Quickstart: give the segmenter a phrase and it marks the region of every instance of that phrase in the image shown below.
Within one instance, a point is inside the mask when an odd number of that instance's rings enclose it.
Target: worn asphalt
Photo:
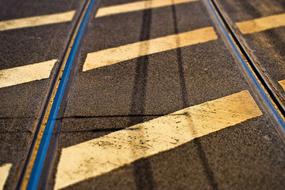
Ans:
[[[35,129],[35,124],[49,88],[51,74],[49,79],[39,80],[17,85],[5,87],[0,89],[0,118],[1,122],[0,126],[0,166],[8,163],[12,165],[6,184],[5,189],[14,189],[20,176],[21,171],[28,152]],[[0,48],[0,70],[8,69],[54,59],[60,59],[61,55],[64,51],[68,38],[72,28],[72,21],[66,23],[62,23],[0,31],[0,39],[1,43]],[[77,1],[63,0],[52,3],[46,0],[40,1],[26,0],[28,1],[11,1],[1,0],[0,5],[1,9],[0,14],[0,21],[52,14],[81,8],[82,1]]]
[[[63,150],[70,147],[123,130],[131,126],[158,118],[179,110],[228,96],[247,89],[263,114],[232,126],[195,139],[172,149],[141,158],[98,176],[90,177],[75,183],[71,183],[62,189],[131,189],[143,190],[166,189],[285,189],[285,149],[284,142],[276,130],[277,124],[271,117],[254,90],[249,85],[237,62],[221,37],[204,4],[200,0],[178,4],[99,17],[91,16],[75,62],[75,69],[61,113],[58,117],[55,133],[46,164],[39,189],[53,189],[56,182],[58,169]],[[49,78],[3,88],[0,88],[0,167],[8,163],[13,165],[5,182],[4,189],[14,189],[23,167],[35,129],[35,124],[42,108],[54,71]],[[63,53],[74,23],[74,18],[68,22],[3,31],[0,31],[0,69],[2,70],[54,59],[60,59]],[[217,39],[134,58],[103,67],[83,71],[87,54],[134,43],[200,29],[211,26],[216,33]],[[243,36],[268,73],[276,83],[285,79],[285,56],[284,52],[285,26]],[[51,3],[47,0],[39,1],[26,0],[22,2],[14,0],[0,0],[0,21],[19,18],[43,15],[80,9],[84,1],[64,0]],[[285,5],[283,0],[244,1],[240,0],[218,0],[234,23],[277,14],[285,13]],[[107,7],[142,1],[126,0],[101,0],[97,5],[99,10]],[[210,122],[212,118],[204,118]]]

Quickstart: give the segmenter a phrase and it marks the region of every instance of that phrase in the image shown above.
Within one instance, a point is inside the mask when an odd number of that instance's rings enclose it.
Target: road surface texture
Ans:
[[[212,0],[86,0],[32,1],[0,0],[0,62],[0,189],[98,189],[102,190],[211,189],[285,189],[285,166],[284,125],[277,120],[274,114],[280,115],[284,122],[284,110],[277,106],[273,106],[274,111],[270,110],[266,98],[262,97],[242,67],[240,62],[230,46],[210,7]],[[285,104],[283,100],[285,84],[285,2],[281,0],[244,1],[240,0],[214,0],[220,10],[237,32],[240,42],[246,45],[249,55],[260,68],[268,83],[274,87],[272,93],[276,93],[280,99],[280,105]],[[69,78],[57,113],[47,105],[54,105],[58,97],[52,95],[53,90],[57,93],[62,86],[57,87],[53,81],[57,81],[61,85],[66,78]],[[44,123],[45,114],[56,113],[50,139],[46,131],[42,137],[38,131],[48,129],[49,123]],[[73,55],[70,75],[60,75],[59,68],[61,64],[67,62],[63,57]],[[72,51],[76,46],[72,36],[80,35],[81,28],[85,28],[74,55]],[[269,88],[264,87],[265,94],[275,100]],[[47,143],[47,147],[41,148],[43,143]]]
[[[48,0],[38,1],[29,0],[23,1],[12,0],[12,1],[1,0],[0,5],[1,9],[0,14],[0,36],[1,46],[0,44],[1,78],[0,95],[1,99],[0,106],[0,118],[1,122],[0,133],[0,166],[9,169],[9,176],[6,183],[6,188],[11,189],[15,188],[30,146],[32,136],[35,130],[35,122],[38,117],[41,107],[49,88],[50,78],[52,75],[52,69],[56,67],[57,61],[64,51],[72,25],[73,16],[77,13],[73,10],[79,9],[82,3],[81,1],[74,0],[63,0],[52,3]],[[49,22],[41,22],[44,15],[51,16],[45,19]],[[0,181],[0,189],[1,189],[4,182]]]

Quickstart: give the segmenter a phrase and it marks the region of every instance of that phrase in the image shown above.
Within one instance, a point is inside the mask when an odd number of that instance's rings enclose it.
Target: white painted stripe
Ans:
[[[8,163],[6,164],[5,164],[1,166],[0,167],[0,190],[4,189],[4,186],[9,174],[9,172],[12,166],[12,164]]]
[[[117,47],[99,51],[88,54],[83,67],[83,71],[87,71],[93,69],[118,63],[124,61],[130,60],[139,57],[162,52],[174,49],[206,42],[217,39],[217,35],[212,27],[206,27],[199,29],[182,33],[158,38],[134,43]]]
[[[15,19],[12,20],[0,21],[0,31],[2,31],[16,29],[22,28],[39,26],[44,25],[53,24],[67,22],[71,21],[75,13],[74,9],[73,11],[69,11],[60,13],[45,15],[31,17]]]
[[[263,17],[251,20],[239,22],[238,21],[237,25],[240,31],[244,34],[249,34],[263,31],[276,28],[285,26],[285,13],[281,14],[280,14]]]
[[[140,124],[91,140],[75,145],[63,149],[60,158],[56,176],[55,189],[59,189],[106,173],[142,158],[148,157],[159,153],[165,151],[173,149],[192,140],[240,123],[245,121],[262,115],[262,113],[247,90],[241,92],[184,109],[162,117]]]
[[[2,88],[11,86],[25,83],[37,80],[45,79],[49,77],[51,71],[57,60],[53,59],[55,60],[51,60],[43,62],[22,66],[17,67],[8,69],[0,70],[0,88]]]
[[[112,15],[116,14],[120,14],[130,12],[156,8],[173,5],[174,4],[179,4],[197,1],[198,0],[144,0],[146,1],[141,1],[119,5],[104,7],[99,9],[96,15],[97,18],[100,17]]]

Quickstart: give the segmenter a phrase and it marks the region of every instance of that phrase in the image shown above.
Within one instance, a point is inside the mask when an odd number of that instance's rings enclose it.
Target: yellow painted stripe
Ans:
[[[60,158],[57,171],[55,189],[59,189],[80,182],[89,178],[93,178],[133,162],[139,159],[151,156],[167,150],[173,149],[192,140],[240,123],[245,121],[262,115],[262,113],[251,96],[248,91],[242,91],[234,94],[198,105],[190,107],[156,119],[140,124],[91,140],[75,145],[63,149]]]
[[[117,47],[94,52],[88,54],[83,66],[83,71],[86,71],[118,63],[139,57],[162,52],[182,47],[203,43],[217,39],[217,36],[213,28],[214,27],[206,27],[195,30],[174,35],[171,35],[145,41],[138,42]],[[285,14],[278,14],[280,15],[275,15],[252,20],[241,22],[237,24],[242,33],[247,34],[258,32],[278,27],[285,25]]]
[[[281,14],[280,14],[264,17],[255,19],[241,22],[236,23],[240,31],[244,34],[249,34],[263,31],[271,29],[280,27],[285,26],[285,13]]]
[[[217,39],[217,35],[212,27],[203,28],[175,35],[171,35],[154,39],[121,46],[114,48],[103,50],[97,52],[89,53],[83,67],[83,71],[87,71],[93,69],[118,63],[139,57],[170,50],[181,47],[193,45],[206,42]],[[33,64],[30,66],[25,66],[17,68],[8,69],[0,71],[0,88],[24,83],[42,79],[48,78],[49,72],[44,71],[50,71],[53,65],[53,63],[51,66],[49,61],[45,67],[39,72],[37,65],[44,65],[45,62],[41,63]],[[237,24],[241,31],[246,34],[252,33],[283,26],[285,25],[285,14],[280,14],[237,23]],[[28,26],[30,22],[34,22],[35,25],[47,23],[52,23],[61,22],[64,20],[71,20],[75,11],[69,11],[69,12],[36,17],[26,18],[28,20],[22,19],[17,20],[23,20],[23,23],[18,25],[16,20],[11,22],[10,30],[15,23],[19,27]],[[2,21],[0,24],[0,29],[4,30]],[[23,69],[23,73],[21,74],[21,69]],[[9,30],[9,27],[5,28]]]
[[[112,15],[116,14],[120,14],[130,12],[143,10],[148,9],[156,8],[173,5],[174,4],[180,4],[184,3],[198,1],[196,0],[147,0],[143,1],[135,2],[131,3],[127,3],[125,4],[112,6],[100,8],[98,11],[96,15],[97,18],[100,17]]]
[[[8,163],[10,164],[5,164],[1,166],[0,167],[0,190],[4,189],[4,186],[6,181],[9,174],[9,172],[12,166],[12,164]]]
[[[15,29],[38,26],[52,24],[61,23],[71,21],[75,13],[74,9],[73,11],[64,12],[60,13],[46,15],[38,16],[23,18],[16,19],[3,21],[0,21],[0,31],[10,30]]]
[[[153,54],[174,49],[186,46],[202,43],[217,39],[217,35],[212,27],[207,27],[195,30],[188,32],[158,38],[145,41],[138,42],[131,44],[99,51],[88,54],[83,67],[83,71],[87,71],[93,69],[118,63],[124,61],[136,58],[142,56]]]
[[[51,71],[57,60],[53,59],[55,60],[51,60],[43,62],[12,68],[8,69],[0,70],[0,88],[2,88],[12,86],[29,82],[37,80],[45,79],[49,77]]]
[[[284,90],[285,90],[285,80],[281,80],[280,82],[279,80],[279,83]]]

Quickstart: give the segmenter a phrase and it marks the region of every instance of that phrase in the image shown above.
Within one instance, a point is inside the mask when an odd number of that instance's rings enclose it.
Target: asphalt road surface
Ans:
[[[67,12],[79,8],[82,2],[78,1],[63,0],[52,3],[48,0],[40,1],[26,0],[28,1],[13,1],[0,0],[1,11],[0,15],[1,21],[0,28],[0,42],[1,82],[0,95],[1,99],[0,106],[0,118],[1,122],[0,133],[0,166],[6,168],[1,175],[5,175],[7,169],[9,169],[9,176],[5,183],[1,177],[0,189],[5,184],[7,189],[13,189],[16,185],[31,143],[31,139],[35,130],[35,122],[38,117],[44,100],[49,88],[50,78],[52,75],[52,69],[56,66],[56,62],[63,52],[68,39],[72,26],[72,22],[75,12]],[[15,22],[18,19],[29,19],[45,15],[52,15],[56,15],[46,18],[50,23],[41,22],[41,18],[28,21],[22,20]],[[64,22],[56,22],[60,19],[59,17],[65,17]],[[59,13],[68,13],[61,16],[58,16]]]
[[[102,0],[95,3],[89,16],[87,27],[75,57],[68,87],[60,108],[39,181],[38,189],[127,189],[133,190],[181,189],[285,189],[285,149],[283,135],[279,126],[241,68],[218,28],[206,6],[207,0]],[[70,39],[86,1],[62,0],[51,2],[46,0],[38,1],[0,0],[0,98],[0,189],[13,189],[20,188],[23,181],[28,183],[32,176],[26,179],[22,177],[26,170],[33,139],[37,138],[37,124],[48,100],[49,93]],[[285,2],[281,0],[244,1],[240,0],[218,0],[221,7],[241,33],[243,38],[264,69],[264,71],[278,86],[281,95],[285,86]]]

